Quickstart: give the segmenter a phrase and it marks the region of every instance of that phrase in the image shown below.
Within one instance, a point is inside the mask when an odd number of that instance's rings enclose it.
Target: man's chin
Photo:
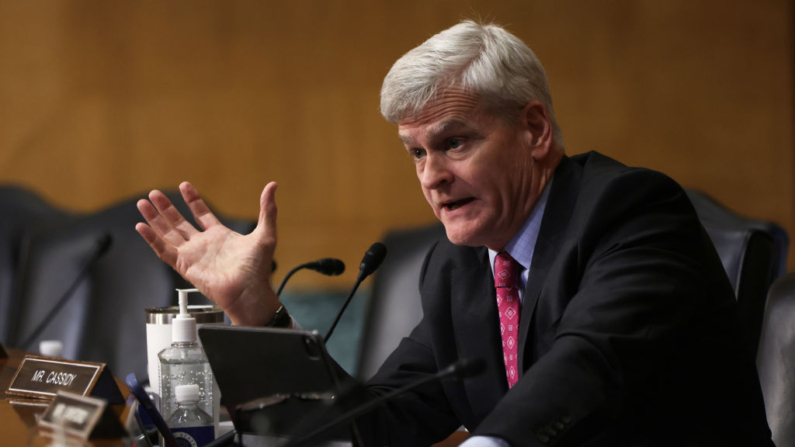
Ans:
[[[446,233],[448,240],[452,243],[456,245],[465,246],[469,246],[476,247],[484,244],[478,240],[472,232],[464,231],[460,229],[456,228],[452,228],[448,226],[445,226]]]

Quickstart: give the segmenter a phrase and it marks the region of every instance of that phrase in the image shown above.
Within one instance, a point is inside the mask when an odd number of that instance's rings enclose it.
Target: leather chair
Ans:
[[[789,240],[786,230],[774,223],[749,219],[735,213],[724,207],[705,194],[694,190],[687,190],[688,195],[695,208],[699,218],[716,248],[733,288],[755,353],[759,340],[767,295],[771,284],[785,271],[788,252]]]
[[[386,358],[398,345],[401,339],[409,334],[411,330],[422,318],[418,285],[421,266],[424,258],[432,244],[439,239],[446,237],[444,228],[440,223],[432,226],[388,233],[383,241],[387,248],[387,255],[374,279],[374,283],[367,309],[357,373],[358,378],[365,380],[373,376]]]
[[[784,229],[774,223],[752,220],[739,215],[722,206],[705,194],[694,190],[686,190],[704,227],[716,248],[734,290],[755,352],[758,343],[767,292],[770,285],[785,270],[789,239]],[[388,255],[375,277],[364,329],[357,376],[363,380],[371,377],[388,355],[421,319],[421,312],[418,288],[419,272],[424,257],[433,242],[444,235],[444,230],[440,223],[432,226],[387,234],[384,241],[388,249]]]
[[[0,222],[0,342],[8,343],[11,333],[10,323],[16,303],[17,283],[16,278],[19,272],[20,255],[23,236],[27,231],[41,225],[54,224],[75,217],[70,214],[49,204],[33,192],[19,186],[5,185],[0,188],[0,208],[2,215]]]
[[[772,432],[775,446],[795,446],[795,273],[789,273],[776,280],[770,289],[763,321],[757,360],[757,368],[764,398],[768,422]]]
[[[159,259],[134,229],[135,223],[143,221],[135,205],[141,195],[100,212],[77,219],[69,224],[39,229],[28,235],[20,293],[23,304],[18,311],[16,333],[12,346],[27,339],[70,286],[96,250],[98,239],[105,234],[111,234],[112,243],[106,254],[95,263],[70,300],[29,348],[35,350],[39,340],[54,339],[64,341],[64,358],[107,363],[119,378],[133,371],[140,378],[147,377],[145,308],[176,305],[176,287],[190,287],[180,276]],[[219,216],[223,222],[238,232],[249,233],[256,223],[247,221],[230,221]],[[192,221],[191,214],[177,192],[166,194],[185,217]]]

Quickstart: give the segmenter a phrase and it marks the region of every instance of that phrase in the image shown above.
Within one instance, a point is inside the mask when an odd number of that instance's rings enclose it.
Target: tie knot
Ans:
[[[494,268],[495,288],[516,288],[518,284],[519,274],[519,265],[507,252],[502,252],[496,255]]]

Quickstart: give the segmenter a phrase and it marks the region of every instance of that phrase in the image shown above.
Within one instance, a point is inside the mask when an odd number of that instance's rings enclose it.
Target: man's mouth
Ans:
[[[470,197],[463,199],[454,201],[446,202],[442,204],[442,208],[451,211],[455,210],[473,201],[475,198]]]

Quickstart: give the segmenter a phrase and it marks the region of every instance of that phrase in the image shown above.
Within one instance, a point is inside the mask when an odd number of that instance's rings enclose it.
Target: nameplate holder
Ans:
[[[7,394],[29,397],[47,399],[54,398],[59,391],[65,391],[84,396],[89,396],[104,399],[111,404],[124,404],[125,401],[109,369],[105,364],[75,361],[30,355],[28,355],[21,362],[7,390]]]
[[[112,411],[105,400],[62,391],[58,392],[38,422],[39,427],[55,435],[61,430],[69,435],[78,437],[85,440],[92,439],[101,439],[118,438],[124,436],[126,432],[120,422]]]
[[[40,418],[49,406],[49,401],[38,399],[31,399],[24,398],[20,399],[8,399],[8,402],[17,415],[26,427],[35,427],[39,418]]]
[[[3,359],[8,358],[8,355],[3,346],[1,342],[0,345],[0,359]]]

